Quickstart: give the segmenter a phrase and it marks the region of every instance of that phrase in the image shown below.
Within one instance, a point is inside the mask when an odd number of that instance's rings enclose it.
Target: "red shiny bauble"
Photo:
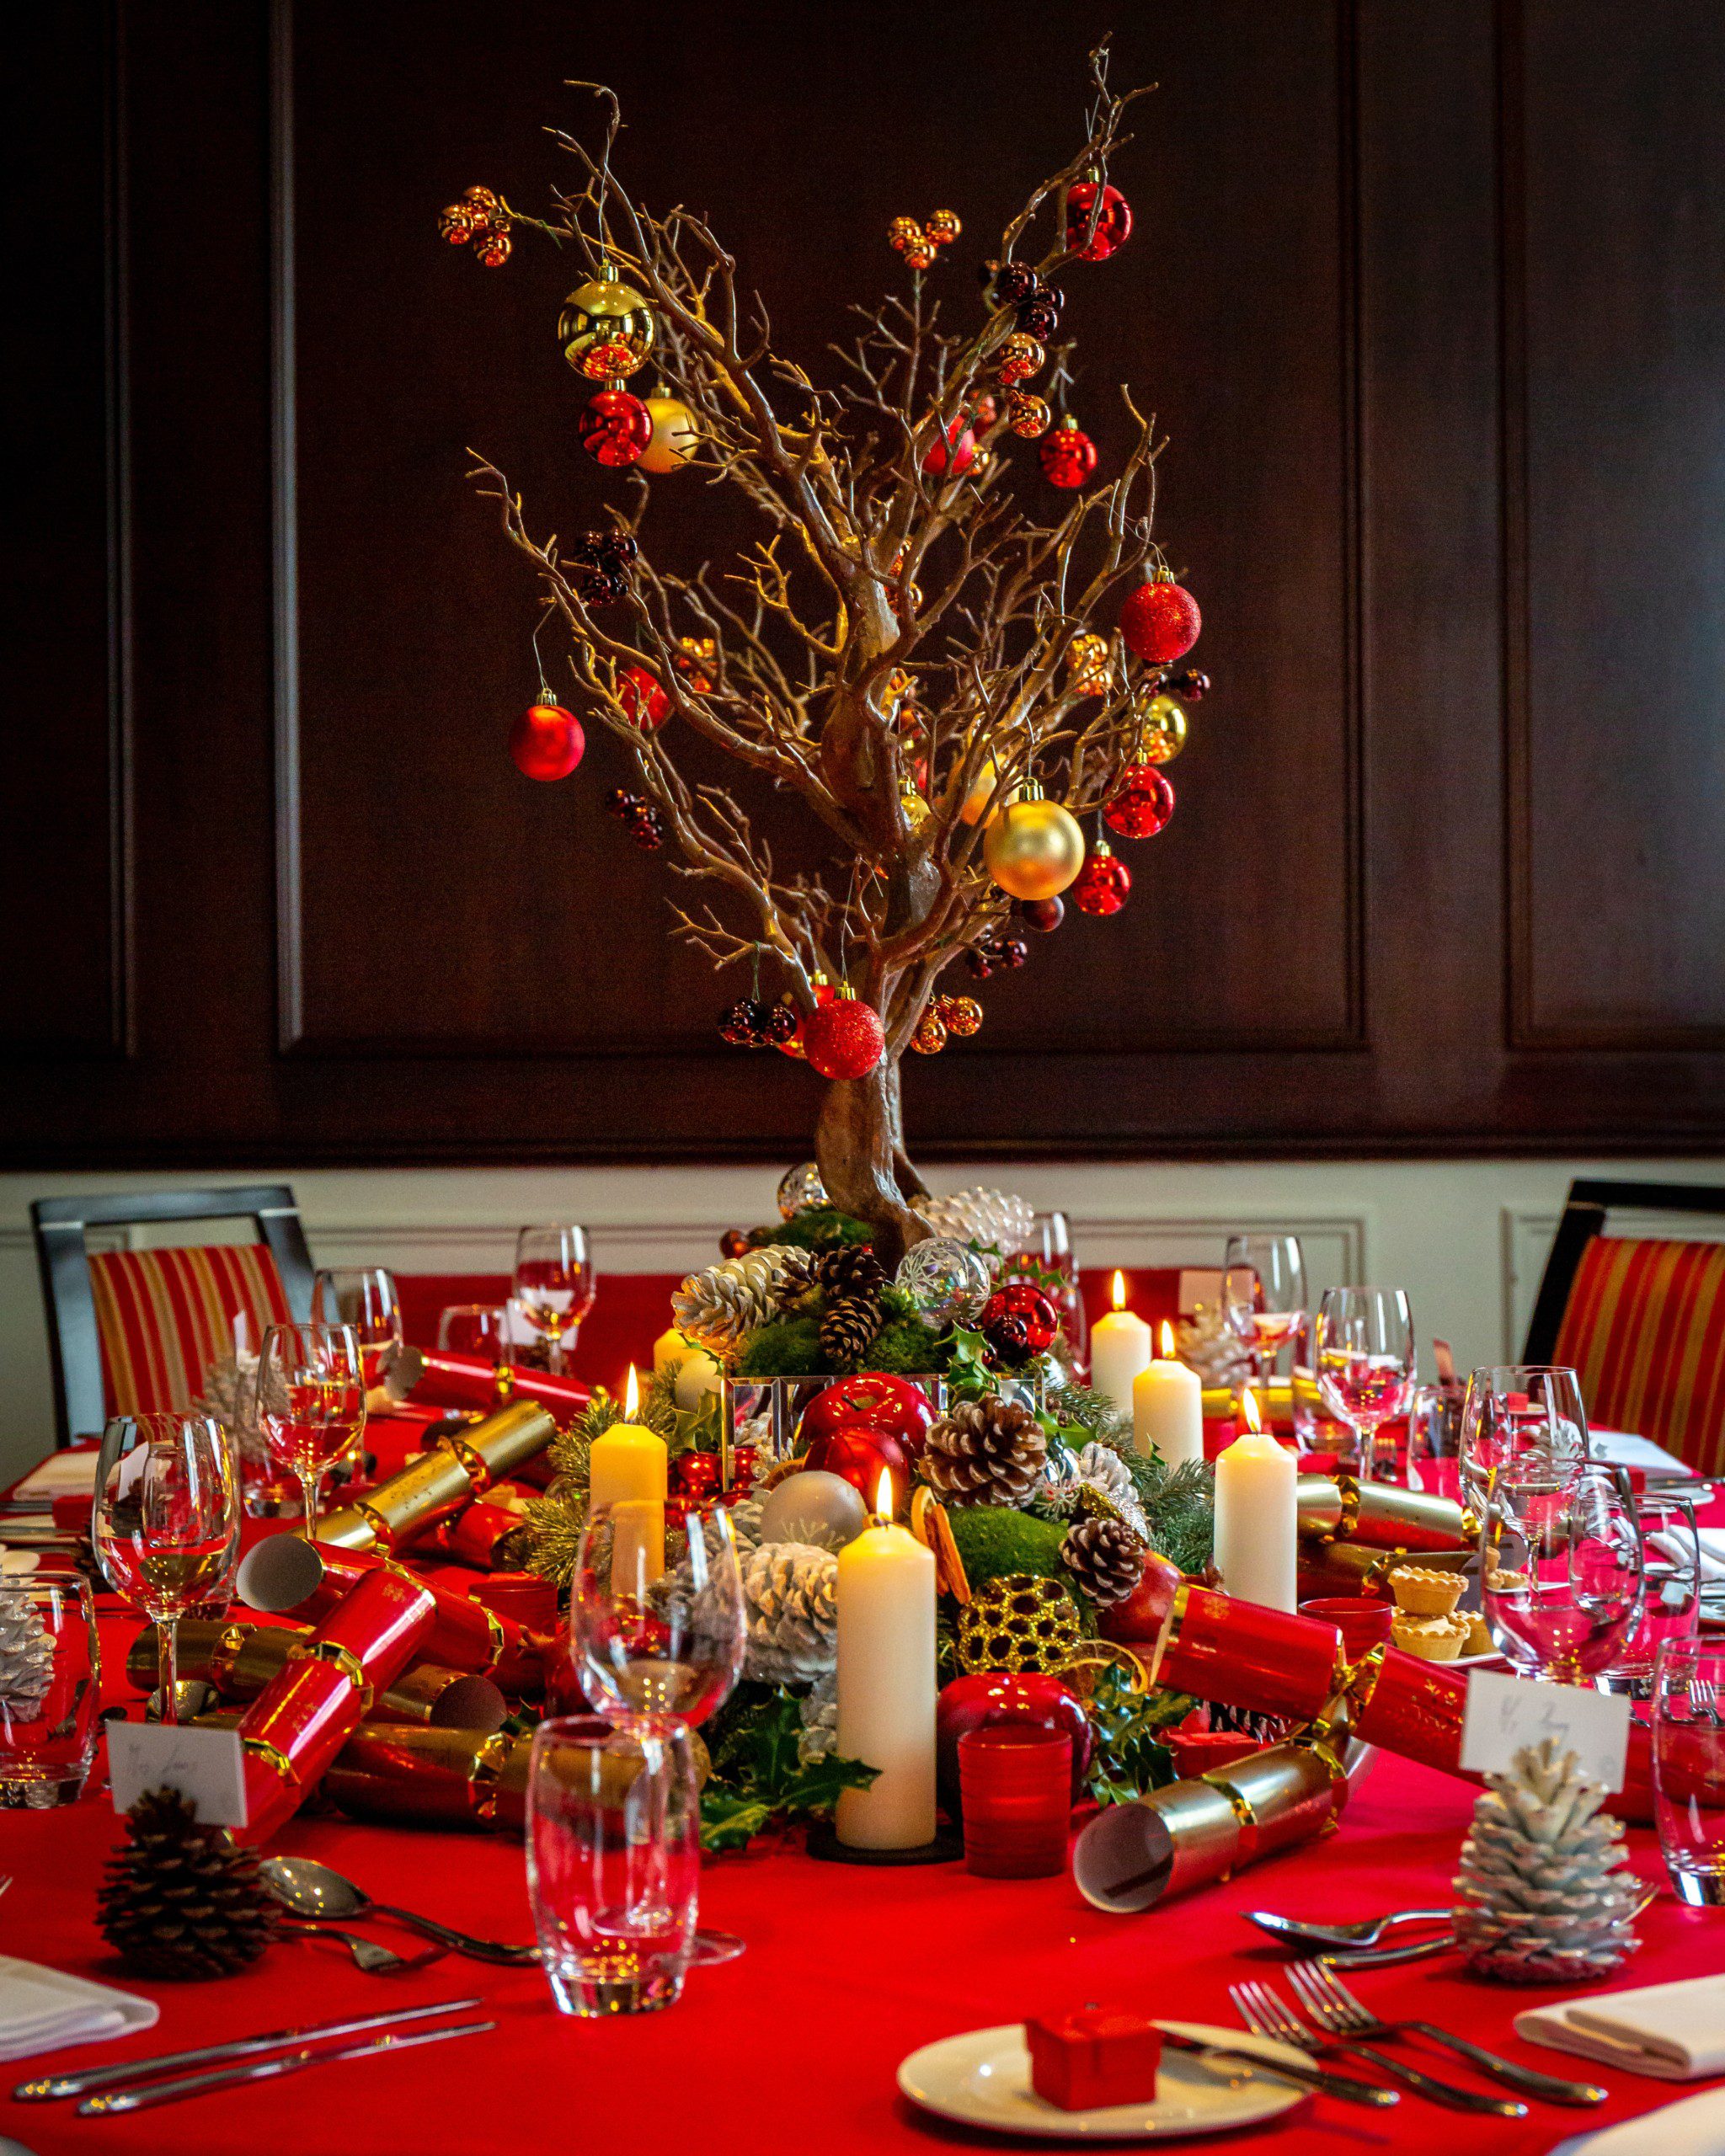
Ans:
[[[646,667],[633,665],[625,668],[617,679],[617,696],[626,718],[637,728],[655,730],[661,726],[671,708],[670,700],[657,679]]]
[[[720,1239],[719,1245],[722,1256],[726,1258],[741,1257],[753,1246],[746,1232],[734,1229],[724,1231]]]
[[[1130,889],[1131,878],[1126,865],[1103,846],[1090,852],[1072,889],[1072,899],[1080,910],[1093,916],[1108,916],[1118,913],[1124,906]]]
[[[1126,838],[1137,839],[1156,835],[1167,823],[1175,808],[1174,789],[1166,776],[1156,766],[1138,764],[1127,766],[1113,796],[1103,808],[1103,819],[1110,830]]]
[[[1043,933],[1051,932],[1060,926],[1064,917],[1064,903],[1060,897],[1018,901],[1013,908],[1015,915],[1023,919],[1028,926]]]
[[[551,782],[569,775],[579,766],[585,751],[585,734],[578,719],[570,712],[553,704],[531,705],[513,724],[509,741],[510,753],[519,770],[531,780]]]
[[[867,1075],[880,1063],[884,1051],[884,1037],[880,1018],[873,1006],[849,995],[826,1005],[804,1020],[802,1037],[805,1056],[812,1069],[828,1080],[855,1080]]]
[[[705,1503],[718,1493],[721,1479],[721,1460],[717,1453],[688,1450],[680,1454],[671,1468],[676,1493],[693,1504]]]
[[[580,424],[581,442],[587,453],[602,466],[615,468],[636,464],[653,440],[654,419],[644,402],[624,390],[606,389],[595,393],[585,408]]]
[[[1157,1641],[1183,1577],[1178,1567],[1159,1552],[1146,1551],[1140,1581],[1130,1595],[1100,1611],[1098,1621],[1105,1637],[1124,1643]]]
[[[792,1006],[786,1004],[793,1022],[792,1027],[780,1037],[776,1036],[773,1043],[781,1052],[798,1059],[804,1059],[806,1052],[804,1038],[804,1020]],[[834,1001],[836,991],[824,976],[819,976],[813,984],[814,997],[818,1008]]]
[[[1072,1745],[1071,1796],[1076,1802],[1082,1791],[1092,1751],[1093,1734],[1081,1701],[1075,1691],[1058,1677],[1038,1673],[985,1672],[956,1678],[943,1688],[937,1699],[936,1737],[937,1787],[941,1802],[955,1822],[960,1817],[961,1793],[958,1751],[959,1737],[980,1728],[1012,1724],[1071,1736]]]
[[[860,1422],[842,1423],[808,1444],[803,1465],[808,1469],[833,1473],[856,1488],[872,1513],[876,1504],[883,1473],[890,1474],[895,1509],[907,1499],[913,1476],[910,1458],[902,1444],[889,1431]]]
[[[932,443],[922,459],[921,470],[934,475],[947,472],[950,447],[952,470],[956,476],[965,472],[975,460],[975,440],[973,430],[960,419],[954,419]]]
[[[984,1305],[980,1323],[985,1334],[1007,1319],[1016,1320],[1023,1326],[1029,1353],[1042,1353],[1052,1344],[1059,1327],[1058,1312],[1053,1300],[1041,1289],[1027,1281],[1011,1282],[996,1289]]]
[[[1071,186],[1067,194],[1066,243],[1081,261],[1104,261],[1125,243],[1132,230],[1132,213],[1125,197],[1112,184],[1101,187],[1101,206],[1096,214],[1095,230],[1086,244],[1085,238],[1098,192],[1095,181],[1081,181]]]
[[[1044,479],[1059,488],[1073,489],[1081,487],[1094,472],[1098,458],[1095,443],[1069,416],[1044,438],[1038,454]]]
[[[1169,579],[1160,579],[1141,584],[1129,594],[1119,620],[1121,634],[1129,649],[1148,665],[1166,665],[1183,656],[1197,641],[1201,629],[1201,615],[1196,602],[1183,588]]]
[[[884,1373],[866,1372],[841,1380],[816,1396],[802,1415],[798,1443],[805,1447],[843,1428],[862,1427],[892,1436],[911,1460],[920,1456],[927,1433],[936,1418],[936,1408],[922,1389],[906,1378]]]

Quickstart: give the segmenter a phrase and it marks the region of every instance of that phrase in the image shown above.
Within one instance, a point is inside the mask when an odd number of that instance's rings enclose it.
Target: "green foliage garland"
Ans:
[[[740,1684],[707,1731],[713,1768],[701,1798],[701,1846],[708,1853],[741,1848],[771,1825],[822,1816],[830,1812],[843,1789],[869,1787],[879,1769],[832,1754],[804,1764],[799,1749],[803,1727],[798,1699],[784,1687]]]

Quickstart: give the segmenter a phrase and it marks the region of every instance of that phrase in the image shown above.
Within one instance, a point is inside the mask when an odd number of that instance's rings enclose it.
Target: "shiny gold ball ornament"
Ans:
[[[927,219],[924,228],[928,238],[937,247],[950,245],[960,236],[962,230],[961,221],[956,213],[949,210],[936,210]]]
[[[1025,786],[1017,800],[998,811],[990,821],[984,835],[984,854],[989,873],[996,884],[1016,899],[1040,900],[1060,895],[1075,881],[1084,864],[1085,842],[1080,825],[1065,807],[1045,798],[1039,786]]]
[[[1028,379],[1040,371],[1046,360],[1045,347],[1037,339],[1022,332],[1008,335],[1002,342],[996,355],[996,369],[1001,383],[1010,386]]]
[[[566,298],[559,318],[558,337],[568,364],[586,379],[610,382],[628,378],[644,365],[652,351],[656,334],[656,318],[645,296],[621,281],[613,264],[602,264],[598,277],[579,286]]]
[[[1141,727],[1137,760],[1143,764],[1161,765],[1174,760],[1186,743],[1188,728],[1188,714],[1178,702],[1162,692],[1140,700],[1134,710]]]
[[[939,1015],[949,1033],[960,1038],[968,1038],[975,1035],[981,1027],[984,1018],[982,1006],[970,996],[950,996],[939,999]]]
[[[1072,639],[1067,653],[1068,686],[1071,694],[1084,697],[1105,697],[1112,692],[1113,675],[1109,642],[1106,638],[1092,633],[1081,633]]]
[[[1034,440],[1044,434],[1051,424],[1052,414],[1050,406],[1043,398],[1014,390],[1009,395],[1007,408],[1009,426],[1013,434],[1023,439]]]
[[[936,1054],[943,1051],[948,1043],[948,1028],[934,1006],[931,1005],[923,1013],[913,1033],[911,1045],[915,1052],[926,1055]]]
[[[637,461],[639,468],[654,475],[669,475],[689,462],[699,447],[700,438],[694,416],[687,405],[660,387],[644,402],[654,429],[650,442]]]
[[[915,786],[907,782],[899,794],[900,807],[908,829],[913,833],[917,832],[927,821],[930,814],[929,804]]]

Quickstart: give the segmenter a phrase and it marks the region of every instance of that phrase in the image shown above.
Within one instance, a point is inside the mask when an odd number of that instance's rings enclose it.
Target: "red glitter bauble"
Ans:
[[[937,1417],[934,1406],[922,1389],[908,1379],[887,1373],[865,1372],[841,1380],[819,1393],[803,1412],[798,1443],[804,1449],[842,1429],[865,1426],[870,1432],[889,1435],[913,1459],[921,1454],[927,1432]]]
[[[1116,834],[1133,840],[1156,835],[1164,828],[1173,813],[1176,800],[1172,786],[1162,771],[1154,766],[1137,764],[1127,767],[1115,792],[1103,810],[1103,821]]]
[[[1130,651],[1150,665],[1168,665],[1188,652],[1199,638],[1202,619],[1196,600],[1178,584],[1163,579],[1143,583],[1129,595],[1122,608],[1119,623],[1121,634]]]
[[[814,1438],[807,1445],[802,1465],[808,1470],[833,1473],[855,1487],[872,1512],[876,1502],[883,1472],[891,1474],[895,1506],[906,1499],[912,1482],[911,1460],[902,1444],[889,1430],[859,1422],[843,1423]]]
[[[844,997],[830,1003],[804,1020],[803,1044],[807,1061],[820,1075],[834,1081],[859,1079],[868,1075],[879,1064],[884,1051],[884,1036],[879,1017],[872,1006],[853,997]]]
[[[663,724],[671,708],[670,701],[655,676],[644,666],[630,665],[618,676],[617,696],[626,718],[636,727],[655,730]]]
[[[1023,1329],[1028,1350],[1033,1355],[1044,1352],[1052,1343],[1058,1330],[1059,1316],[1054,1302],[1044,1291],[1028,1282],[1018,1281],[1002,1285],[990,1296],[982,1310],[980,1325],[985,1336],[1006,1320],[1015,1320]]]
[[[1069,416],[1044,438],[1039,453],[1043,476],[1051,484],[1066,490],[1081,487],[1095,471],[1098,455],[1094,442]]]
[[[975,442],[973,430],[960,419],[954,419],[932,444],[922,459],[921,470],[931,474],[943,474],[948,469],[949,446],[953,472],[956,475],[964,473],[975,461]]]
[[[1067,196],[1066,243],[1080,259],[1094,262],[1105,260],[1124,244],[1132,230],[1132,213],[1124,195],[1110,184],[1101,188],[1101,207],[1096,216],[1095,229],[1087,244],[1082,244],[1098,191],[1094,181],[1081,181],[1070,188]]]
[[[593,396],[585,408],[580,424],[581,442],[587,453],[602,466],[613,468],[635,465],[653,440],[654,420],[644,402],[624,390],[606,389]]]
[[[530,779],[551,782],[568,776],[579,766],[585,751],[585,733],[577,718],[555,704],[535,704],[529,707],[512,725],[509,744],[510,755],[520,771]]]
[[[1091,851],[1071,891],[1076,907],[1090,915],[1106,916],[1118,913],[1123,907],[1130,889],[1131,876],[1125,864],[1105,848],[1098,848]]]

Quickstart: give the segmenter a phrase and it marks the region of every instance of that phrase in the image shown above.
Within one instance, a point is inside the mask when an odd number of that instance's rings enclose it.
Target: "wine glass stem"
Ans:
[[[562,1334],[560,1329],[548,1332],[547,1368],[550,1374],[561,1375],[564,1369],[564,1361]]]
[[[178,1724],[177,1702],[178,1662],[177,1650],[177,1620],[170,1618],[158,1620],[158,1681],[162,1700],[161,1720],[167,1724]]]
[[[316,1541],[318,1524],[321,1510],[321,1488],[323,1476],[321,1469],[301,1476],[304,1505],[306,1537],[308,1541]]]

